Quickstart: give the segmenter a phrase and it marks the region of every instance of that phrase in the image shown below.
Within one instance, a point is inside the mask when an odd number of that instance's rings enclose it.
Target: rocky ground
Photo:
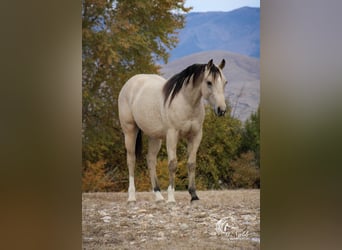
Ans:
[[[222,191],[197,191],[200,201],[190,205],[190,196],[186,191],[175,191],[176,205],[169,205],[165,202],[158,204],[154,202],[154,195],[149,192],[140,192],[136,194],[137,200],[135,205],[127,204],[127,193],[84,193],[82,199],[82,227],[83,249],[215,249],[260,249],[260,190],[226,190]],[[162,192],[163,196],[167,198],[166,192]]]

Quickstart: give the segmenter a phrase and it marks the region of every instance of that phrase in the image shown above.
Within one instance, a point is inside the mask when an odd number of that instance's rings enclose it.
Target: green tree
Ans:
[[[86,162],[94,163],[105,160],[106,173],[117,173],[113,177],[122,175],[117,172],[126,171],[123,138],[118,118],[117,103],[118,94],[123,84],[132,76],[138,73],[158,73],[158,67],[155,61],[162,60],[166,63],[169,56],[168,51],[177,44],[177,30],[182,28],[184,24],[184,13],[191,9],[184,7],[184,1],[174,0],[153,0],[149,1],[141,0],[132,0],[128,1],[120,0],[82,0],[82,7],[82,113],[83,171],[85,172],[88,165]],[[112,178],[113,182],[119,181]]]
[[[260,108],[258,108],[257,112],[251,114],[250,118],[245,122],[240,150],[241,153],[247,153],[245,152],[251,151],[254,153],[257,167],[260,167]]]
[[[241,142],[241,122],[228,114],[229,112],[223,117],[217,117],[210,107],[206,108],[206,116],[203,127],[203,137],[197,156],[197,170],[198,182],[205,185],[208,188],[219,188],[221,183],[228,183],[231,178],[230,163],[237,155]]]

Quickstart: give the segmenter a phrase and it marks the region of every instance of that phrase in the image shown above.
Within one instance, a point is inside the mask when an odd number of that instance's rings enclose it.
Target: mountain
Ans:
[[[258,58],[260,57],[260,8],[245,7],[227,12],[191,12],[186,15],[186,23],[184,28],[179,31],[179,44],[171,52],[170,62],[184,56],[203,51],[216,50],[222,50],[231,51],[236,53]]]
[[[208,51],[192,54],[173,61],[165,65],[161,65],[161,73],[166,79],[181,71],[187,67],[195,63],[207,63],[210,59],[214,59],[214,64],[219,64],[223,58],[226,60],[226,65],[223,71],[228,81],[225,91],[225,95],[232,108],[232,115],[242,121],[245,121],[253,112],[257,111],[260,100],[260,66],[259,59],[225,51],[216,50],[214,51]]]

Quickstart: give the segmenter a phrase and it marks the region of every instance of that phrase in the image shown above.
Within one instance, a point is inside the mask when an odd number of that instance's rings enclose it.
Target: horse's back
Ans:
[[[158,75],[154,74],[139,74],[135,75],[128,80],[125,85],[134,85],[139,84],[137,85],[146,84],[160,84],[165,82],[166,80],[162,77]]]
[[[146,74],[140,74],[134,76],[127,81],[120,92],[119,97],[119,115],[121,123],[126,122],[132,122],[136,123],[138,127],[144,131],[144,133],[157,137],[161,136],[163,127],[161,113],[161,107],[163,100],[162,89],[166,81],[165,79],[158,75]]]
[[[121,90],[119,95],[119,99],[122,98],[128,98],[130,102],[137,98],[139,96],[138,93],[142,91],[146,91],[148,90],[153,92],[155,91],[159,91],[162,87],[166,80],[160,76],[153,74],[139,74],[130,78],[124,85]]]

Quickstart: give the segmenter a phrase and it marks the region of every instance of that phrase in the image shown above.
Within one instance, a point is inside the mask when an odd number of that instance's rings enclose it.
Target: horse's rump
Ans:
[[[139,74],[129,79],[120,93],[119,102],[122,102],[120,106],[127,106],[124,108],[119,109],[119,113],[130,113],[130,115],[122,114],[121,116],[126,117],[125,122],[135,123],[146,135],[153,137],[163,137],[163,131],[162,116],[161,103],[163,103],[162,88],[166,81],[165,79],[157,75]]]

